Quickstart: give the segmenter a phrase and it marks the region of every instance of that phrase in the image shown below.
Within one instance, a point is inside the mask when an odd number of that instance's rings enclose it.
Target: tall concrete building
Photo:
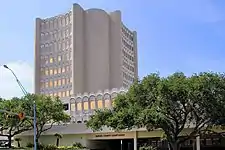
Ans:
[[[36,21],[35,48],[35,93],[40,93],[54,96],[67,97],[78,93],[91,92],[96,92],[100,90],[110,89],[123,87],[127,88],[137,76],[138,72],[137,55],[137,36],[135,31],[131,31],[121,22],[121,12],[119,11],[108,13],[100,9],[91,9],[85,10],[77,4],[73,4],[72,9],[66,13],[49,18],[43,19],[37,18]]]

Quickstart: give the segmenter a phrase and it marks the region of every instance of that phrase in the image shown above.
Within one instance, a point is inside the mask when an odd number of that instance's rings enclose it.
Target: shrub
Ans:
[[[37,146],[38,149],[44,149],[46,147],[42,144],[38,143]],[[26,147],[29,148],[33,148],[34,146],[34,144],[32,143],[27,143]]]
[[[27,143],[26,146],[28,148],[33,148],[34,146],[34,144],[32,143]]]
[[[157,148],[152,146],[143,146],[138,149],[140,150],[157,150]]]
[[[76,147],[80,149],[84,148],[84,147],[81,143],[77,142],[73,144],[73,147]]]
[[[80,148],[72,146],[61,146],[57,148],[60,150],[79,150]]]
[[[45,146],[43,144],[39,143],[37,145],[37,149],[41,149],[40,150],[45,148]]]
[[[46,145],[48,146],[44,146],[43,150],[54,150],[58,149],[57,146],[53,145]]]

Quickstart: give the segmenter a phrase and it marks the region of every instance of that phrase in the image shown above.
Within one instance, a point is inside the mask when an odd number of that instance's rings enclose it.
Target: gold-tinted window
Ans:
[[[70,91],[66,91],[66,96],[70,96]]]
[[[50,58],[49,61],[51,63],[53,63],[53,58]]]
[[[91,107],[91,109],[95,109],[95,101],[91,101],[90,105]]]
[[[61,61],[61,56],[58,56],[58,61]]]
[[[69,84],[70,82],[70,78],[67,78],[66,80],[66,84]]]
[[[53,97],[53,93],[50,93],[50,96]]]
[[[71,89],[70,91],[70,95],[73,95],[73,93]]]
[[[66,84],[65,83],[65,79],[62,79],[62,85]]]
[[[58,82],[58,86],[61,86],[61,79],[59,79]]]
[[[58,72],[60,75],[61,72],[61,68],[58,68]]]
[[[84,102],[83,105],[84,103],[84,110],[88,110],[89,109],[88,104],[88,102]]]
[[[112,106],[115,106],[115,99],[117,95],[117,93],[112,93]]]
[[[49,74],[49,70],[47,68],[45,71],[45,75],[48,75]]]
[[[62,93],[62,97],[65,97],[65,93],[66,94],[64,90]]]
[[[98,103],[98,108],[102,108],[103,106],[102,100],[98,100],[97,105]]]
[[[58,92],[58,96],[61,97],[61,92]]]
[[[115,99],[112,99],[112,106],[115,106]]]
[[[80,101],[78,104],[77,102],[77,110],[82,110],[82,105]]]
[[[50,81],[49,83],[49,87],[53,87],[53,81]]]
[[[57,87],[57,80],[55,80],[54,83],[54,87]]]
[[[50,75],[54,74],[53,73],[53,69],[50,69],[49,72]]]
[[[62,73],[66,72],[65,71],[65,67],[62,67]]]
[[[57,74],[57,69],[54,69],[54,74]]]
[[[54,93],[55,98],[57,95],[57,93]]]
[[[108,100],[105,100],[105,107],[108,108],[110,107],[110,100],[106,99]]]
[[[71,104],[71,111],[75,111],[75,104]]]

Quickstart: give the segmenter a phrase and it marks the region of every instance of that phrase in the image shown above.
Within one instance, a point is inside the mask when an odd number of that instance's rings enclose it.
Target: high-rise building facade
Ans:
[[[74,94],[88,92],[96,92],[100,90],[110,89],[124,87],[126,88],[130,86],[138,74],[137,53],[137,37],[136,32],[131,31],[121,22],[121,12],[117,11],[109,13],[99,9],[91,9],[85,10],[77,4],[74,4],[69,12],[54,17],[43,19],[37,18],[36,21],[35,48],[35,93],[47,94],[47,95],[63,97],[69,97]]]

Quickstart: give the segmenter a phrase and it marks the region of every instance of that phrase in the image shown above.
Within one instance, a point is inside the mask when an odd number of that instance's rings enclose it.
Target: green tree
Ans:
[[[38,144],[38,141],[42,133],[50,129],[56,124],[67,122],[70,120],[70,116],[65,113],[63,104],[59,98],[58,97],[54,97],[54,98],[49,96],[32,94],[25,97],[26,101],[26,103],[24,103],[23,107],[26,108],[26,114],[30,115],[28,116],[33,116],[33,103],[35,100],[36,106],[36,119],[37,117],[36,123],[37,121],[36,126],[37,131],[36,134],[36,141]],[[30,121],[33,127],[33,120]]]
[[[161,129],[173,150],[179,150],[181,143],[202,133],[210,130],[213,125],[220,119],[224,118],[224,112],[218,112],[224,110],[225,98],[225,79],[223,74],[209,73],[205,73],[195,74],[187,78],[183,73],[178,72],[166,77],[160,77],[159,74],[151,74],[140,81],[136,81],[131,87],[127,93],[122,95],[118,95],[114,102],[115,106],[111,109],[97,110],[96,112],[87,123],[87,126],[95,130],[101,130],[104,125],[115,130],[131,129],[135,127],[145,127],[148,131],[156,129]],[[192,128],[191,132],[186,134],[185,137],[181,137],[181,133],[186,127]]]
[[[24,110],[22,107],[22,103],[23,103],[22,99],[18,98],[13,98],[10,100],[1,100],[0,103],[0,109],[3,110],[10,112],[11,113],[5,113],[1,112],[0,115],[0,136],[4,136],[8,138],[8,145],[11,149],[12,137],[21,133],[32,129],[32,127],[30,123],[29,124],[29,119],[25,118],[22,120],[16,115],[14,114],[18,114],[24,111]]]

